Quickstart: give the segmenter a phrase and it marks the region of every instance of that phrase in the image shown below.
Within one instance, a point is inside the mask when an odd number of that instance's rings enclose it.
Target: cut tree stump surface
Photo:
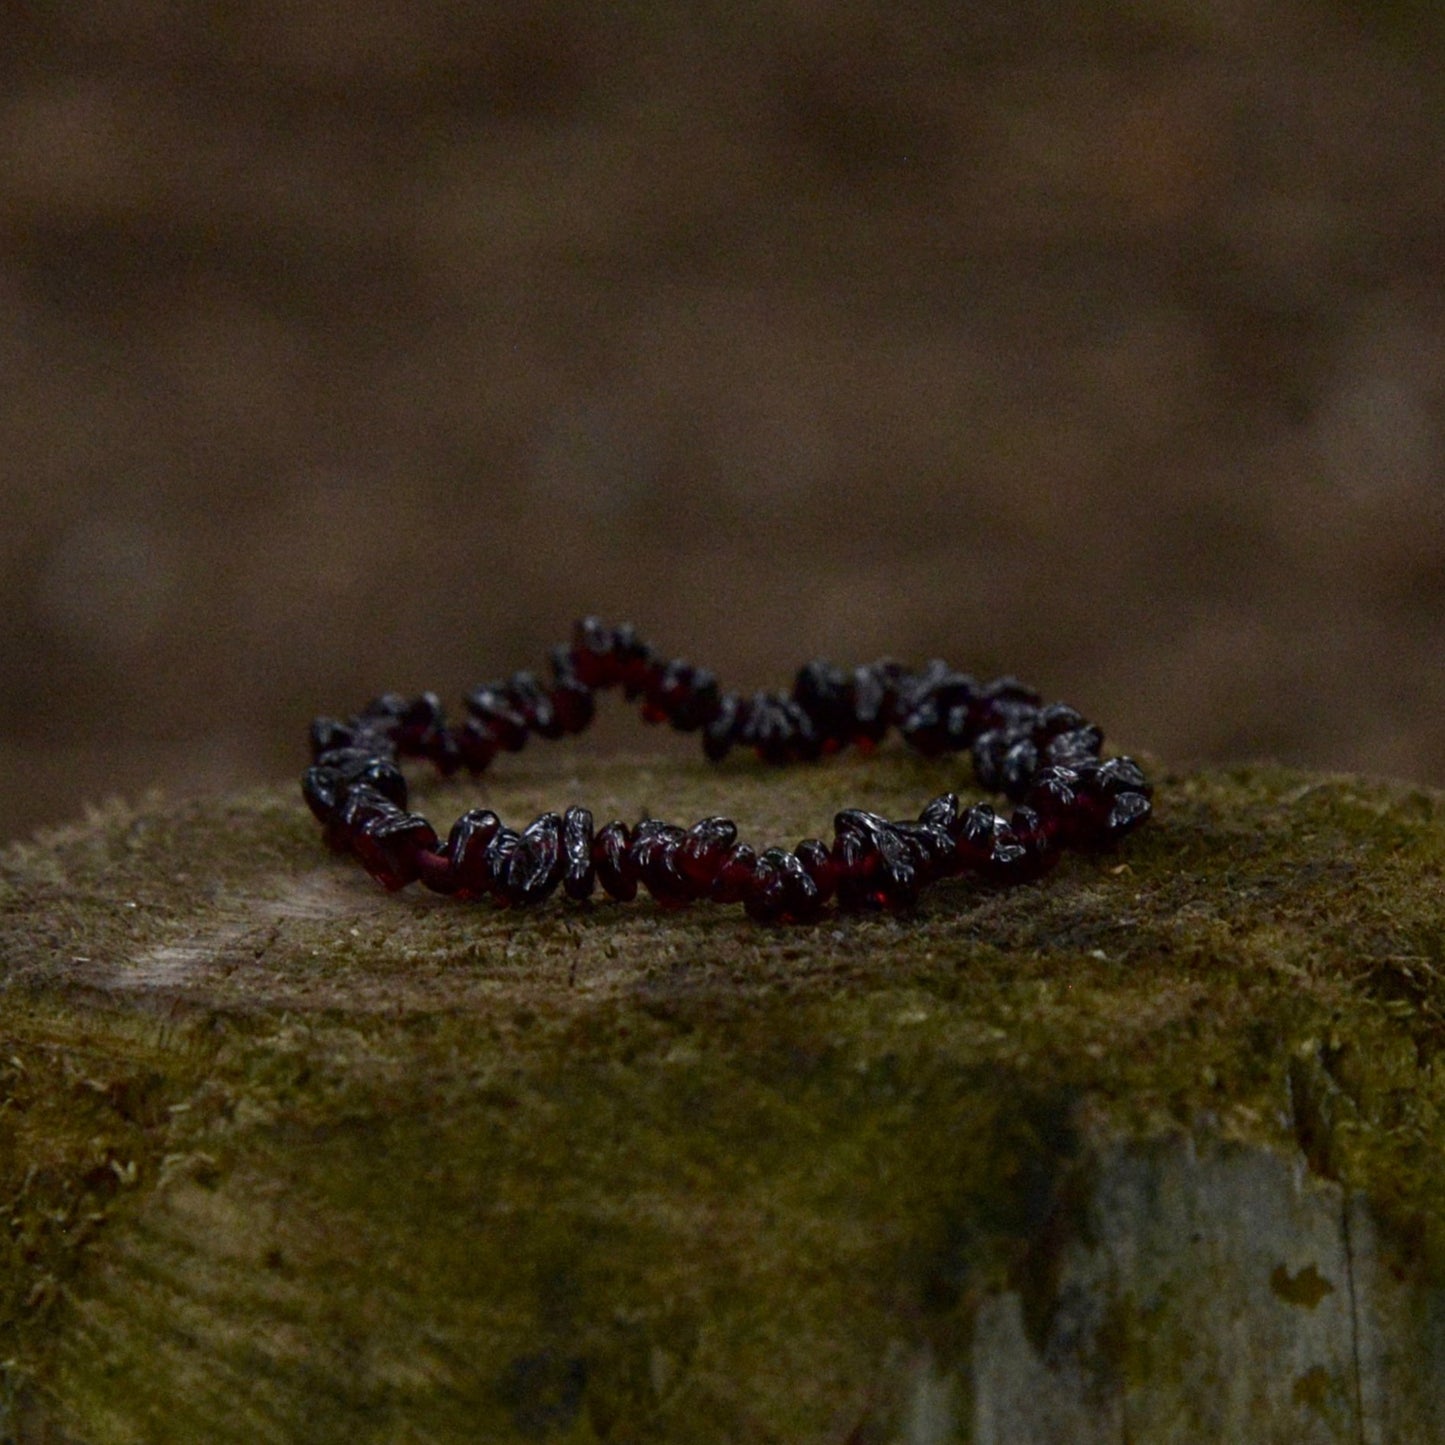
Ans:
[[[549,904],[523,913],[379,889],[354,864],[328,854],[292,786],[188,806],[116,807],[0,856],[0,1440],[30,1442],[838,1442],[1424,1442],[1445,1440],[1445,884],[1445,798],[1397,784],[1254,768],[1160,777],[1154,821],[1116,854],[1069,857],[1041,883],[1001,893],[964,880],[931,889],[915,915],[835,917],[813,928],[760,929],[733,908]],[[947,783],[936,767],[887,751],[793,770],[521,755],[478,784],[418,782],[416,804],[439,824],[483,800],[512,822],[580,800],[599,817],[733,815],[749,841],[793,844],[850,804],[908,817]]]

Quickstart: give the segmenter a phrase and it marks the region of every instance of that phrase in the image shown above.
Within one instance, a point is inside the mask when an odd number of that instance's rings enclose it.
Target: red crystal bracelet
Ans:
[[[538,903],[560,888],[575,902],[589,899],[597,885],[619,902],[634,899],[641,885],[660,903],[737,902],[758,922],[806,922],[820,917],[831,899],[844,911],[912,906],[926,884],[970,871],[1002,885],[1037,878],[1068,849],[1111,845],[1149,817],[1151,788],[1138,764],[1123,756],[1100,761],[1103,733],[1066,704],[1043,705],[1040,695],[1009,677],[983,684],[937,660],[914,672],[888,660],[846,671],[817,660],[802,667],[789,693],[726,693],[707,669],[660,656],[628,625],[609,627],[591,617],[576,624],[572,644],[552,649],[550,682],[527,671],[471,690],[464,724],[449,729],[438,696],[382,695],[346,721],[321,717],[310,726],[313,763],[302,779],[302,791],[334,850],[352,853],[389,890],[419,881],[434,891],[516,907]],[[894,726],[907,744],[928,758],[969,749],[978,783],[1018,804],[1007,818],[985,803],[963,808],[953,792],[934,797],[915,820],[892,821],[854,808],[836,814],[833,838],[755,852],[726,817],[708,817],[687,828],[648,818],[631,827],[614,820],[597,830],[586,807],[545,813],[518,832],[484,808],[465,812],[443,842],[425,818],[407,810],[407,786],[398,758],[427,757],[444,773],[484,770],[499,751],[517,751],[533,733],[547,740],[583,731],[593,718],[595,691],[620,686],[647,719],[702,734],[705,754],[717,761],[738,745],[775,764],[814,759],[852,745],[872,747]]]

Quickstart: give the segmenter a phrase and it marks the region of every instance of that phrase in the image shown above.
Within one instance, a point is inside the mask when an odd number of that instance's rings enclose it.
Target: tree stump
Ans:
[[[1155,819],[1116,855],[1072,856],[1040,883],[1001,893],[964,880],[932,889],[915,915],[833,918],[813,928],[759,929],[734,909],[562,904],[522,913],[379,889],[353,864],[328,855],[291,786],[193,806],[107,807],[83,825],[7,851],[0,878],[0,1199],[0,1439],[24,1442],[838,1442],[1400,1442],[1445,1440],[1444,829],[1441,796],[1365,780],[1254,768],[1162,778]],[[887,752],[792,770],[520,756],[477,785],[420,783],[417,804],[439,821],[483,799],[510,821],[579,800],[605,816],[732,814],[751,840],[794,843],[850,803],[901,816],[947,785],[927,763]]]

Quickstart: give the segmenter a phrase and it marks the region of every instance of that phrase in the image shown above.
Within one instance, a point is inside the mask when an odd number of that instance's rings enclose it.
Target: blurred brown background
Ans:
[[[314,0],[301,6],[52,0],[6,19],[0,75],[0,836],[76,815],[84,801],[157,784],[179,794],[300,772],[306,721],[391,686],[444,692],[536,661],[581,610],[635,620],[655,640],[751,686],[783,682],[804,656],[945,655],[978,671],[1012,670],[1102,719],[1114,736],[1177,761],[1262,755],[1445,783],[1445,468],[1445,81],[1437,6],[1331,0],[1017,0],[669,5]]]

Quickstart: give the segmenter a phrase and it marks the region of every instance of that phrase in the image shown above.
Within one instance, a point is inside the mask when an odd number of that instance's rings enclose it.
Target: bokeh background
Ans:
[[[856,0],[710,4],[313,0],[298,5],[40,0],[6,17],[0,87],[0,837],[65,819],[110,793],[196,793],[299,772],[306,721],[390,687],[444,692],[538,660],[581,611],[634,620],[658,642],[749,686],[784,682],[803,657],[946,656],[977,671],[1012,670],[1103,720],[1115,737],[1179,763],[1261,756],[1445,783],[1445,76],[1435,0]]]

